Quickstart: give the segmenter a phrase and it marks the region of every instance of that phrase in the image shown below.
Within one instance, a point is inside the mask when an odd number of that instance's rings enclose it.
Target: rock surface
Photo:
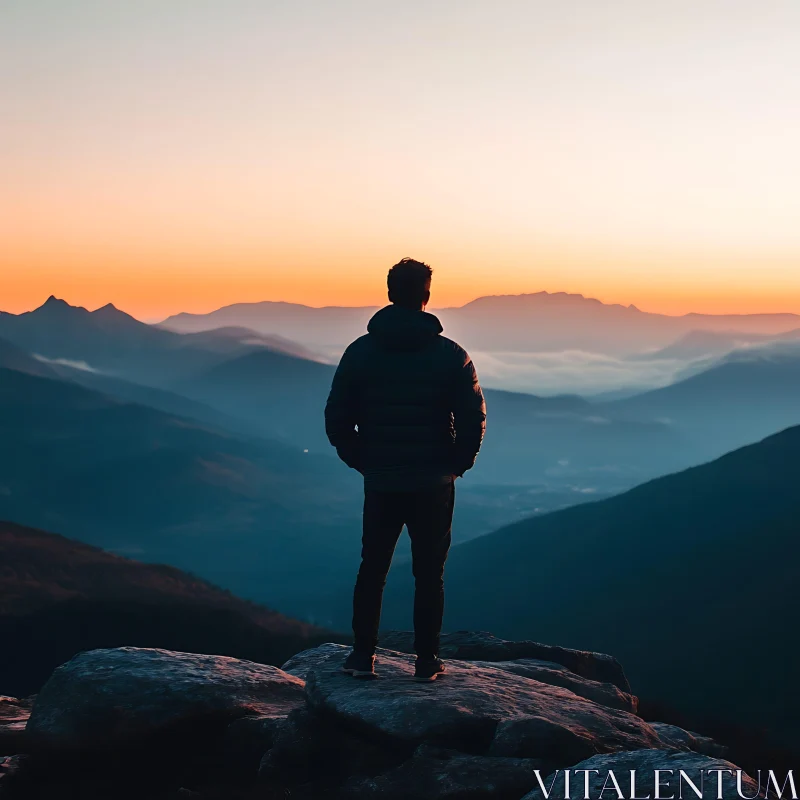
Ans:
[[[450,654],[447,673],[431,685],[413,682],[413,656],[400,651],[378,650],[378,680],[362,681],[340,672],[349,648],[331,643],[297,654],[280,669],[230,658],[127,647],[82,653],[56,670],[35,701],[23,742],[32,756],[26,761],[15,756],[0,763],[0,786],[25,786],[32,777],[41,796],[63,796],[71,780],[104,788],[102,795],[128,798],[190,796],[205,798],[345,798],[459,800],[539,800],[538,779],[557,779],[559,769],[596,769],[592,797],[598,797],[609,769],[630,781],[630,769],[639,770],[638,797],[654,796],[653,770],[734,768],[719,758],[724,748],[709,738],[662,723],[649,724],[633,713],[637,704],[616,661],[602,655],[499,640],[486,634],[453,634],[442,649]],[[17,735],[28,711],[23,702],[4,698],[7,719]],[[727,777],[724,797],[735,797],[735,778]],[[471,661],[452,656],[480,652],[481,658]],[[743,786],[750,796],[755,790],[745,778]],[[618,796],[607,788],[603,798]]]
[[[413,683],[413,657],[403,653],[378,650],[380,680],[365,682],[355,680],[339,671],[348,648],[331,643],[301,654],[283,666],[292,674],[305,674],[308,703],[312,710],[339,719],[341,726],[389,741],[411,745],[427,742],[468,752],[520,758],[546,758],[555,764],[572,763],[595,753],[664,746],[655,731],[640,718],[628,712],[602,706],[561,687],[547,684],[492,665],[453,660],[448,663],[448,673],[432,684]]]
[[[37,696],[27,728],[31,746],[36,749],[73,750],[114,748],[174,729],[196,732],[205,724],[223,728],[233,720],[246,715],[281,716],[304,703],[303,681],[276,668],[226,657],[180,653],[162,650],[125,647],[81,653],[56,670]]]
[[[423,745],[417,749],[412,757],[401,765],[374,778],[356,778],[346,782],[340,796],[354,800],[408,800],[412,798],[425,798],[429,800],[482,800],[517,800],[536,784],[534,770],[543,768],[542,762],[531,759],[498,758],[470,755]]]
[[[616,798],[620,796],[609,780],[609,772],[613,773],[625,798],[672,797],[697,798],[696,794],[686,781],[679,789],[680,769],[700,789],[705,800],[715,800],[718,796],[718,773],[708,773],[707,770],[726,770],[721,775],[723,800],[741,800],[737,790],[736,765],[724,760],[712,758],[697,753],[663,750],[641,750],[614,754],[597,755],[570,767],[570,784],[572,797],[584,797],[585,788],[584,781],[588,778],[588,798]],[[523,800],[544,800],[548,797],[565,797],[564,775],[563,771],[543,779],[547,795],[538,786],[525,796]],[[745,797],[756,797],[758,786],[746,773],[742,773],[742,792]],[[673,774],[665,773],[661,775],[661,789],[657,796],[655,784],[655,770],[673,770]],[[631,790],[631,769],[636,771],[635,796]],[[578,770],[591,770],[587,773],[577,773]],[[705,782],[700,783],[701,773]]]
[[[548,684],[568,689],[579,696],[609,707],[636,713],[638,708],[638,698],[630,693],[624,692],[611,682],[602,683],[583,677],[557,663],[533,659],[521,659],[512,661],[488,662],[474,661],[477,665],[503,670]]]
[[[0,695],[0,756],[8,756],[25,751],[25,729],[31,713],[33,702],[32,698],[20,699]]]
[[[631,689],[621,664],[610,655],[547,645],[531,641],[510,641],[501,639],[487,632],[460,631],[441,635],[440,654],[443,658],[476,661],[510,661],[522,659],[533,659],[560,664],[576,674],[594,681],[613,684],[623,692],[630,693]],[[406,653],[413,653],[414,634],[410,631],[389,631],[381,633],[381,647]]]
[[[656,730],[662,740],[669,745],[681,749],[685,748],[712,757],[723,758],[727,753],[728,748],[720,744],[713,739],[694,732],[685,730],[677,726],[659,722],[654,722],[650,725]]]

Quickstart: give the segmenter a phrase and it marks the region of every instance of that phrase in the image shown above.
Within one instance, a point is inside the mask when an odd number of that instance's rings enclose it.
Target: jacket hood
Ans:
[[[377,312],[370,320],[367,327],[368,333],[376,338],[384,348],[394,350],[416,350],[424,347],[443,331],[441,323],[435,315],[422,311],[417,311],[394,305],[388,305]]]

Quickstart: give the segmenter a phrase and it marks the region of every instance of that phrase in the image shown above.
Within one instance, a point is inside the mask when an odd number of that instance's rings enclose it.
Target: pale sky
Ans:
[[[406,254],[432,263],[435,305],[457,305],[481,294],[564,290],[669,313],[800,310],[800,3],[795,0],[509,0],[442,2],[207,0],[0,0],[0,309],[22,312],[54,293],[92,308],[110,301],[145,319],[180,311],[207,311],[227,303],[266,299],[348,305],[381,303],[386,269]]]

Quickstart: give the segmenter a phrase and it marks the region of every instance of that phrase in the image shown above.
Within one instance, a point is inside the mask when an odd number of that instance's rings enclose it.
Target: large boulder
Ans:
[[[759,786],[741,770],[741,778],[737,776],[738,767],[730,762],[691,752],[663,750],[640,750],[636,751],[597,755],[570,767],[570,793],[572,797],[608,798],[699,797],[685,779],[691,780],[706,800],[730,800],[756,796]],[[565,774],[563,770],[542,778],[545,792],[538,784],[523,800],[544,800],[551,798],[565,797]],[[660,790],[656,791],[656,770],[662,771],[659,776]],[[741,782],[742,796],[737,792],[737,777]],[[631,786],[631,771],[635,771],[635,786]],[[588,779],[588,793],[585,792],[585,783]],[[618,784],[621,795],[614,784],[614,780]],[[717,787],[721,780],[721,793]]]
[[[152,740],[153,736],[183,733],[195,736],[213,731],[221,736],[232,720],[248,715],[283,716],[304,703],[303,681],[277,668],[221,656],[189,654],[156,649],[125,647],[83,652],[56,669],[37,697],[26,731],[32,746],[40,750],[68,751],[118,749],[127,744]]]
[[[25,728],[31,713],[33,703],[31,698],[21,699],[0,695],[0,756],[10,756],[25,751]]]
[[[667,724],[645,722],[635,714],[636,699],[612,680],[602,656],[575,657],[576,671],[552,658],[533,657],[529,649],[482,634],[457,634],[447,647],[463,656],[468,645],[484,657],[473,661],[450,657],[447,673],[431,685],[413,682],[413,656],[399,651],[378,650],[379,680],[362,681],[340,672],[348,648],[330,643],[298,654],[281,669],[224,657],[132,648],[84,652],[56,670],[36,699],[25,733],[26,748],[33,744],[32,772],[21,759],[0,757],[1,786],[21,786],[30,777],[54,793],[86,781],[113,791],[122,776],[129,796],[173,795],[178,786],[186,796],[248,796],[309,798],[330,797],[389,799],[427,797],[437,800],[514,800],[543,798],[538,781],[559,781],[559,769],[590,769],[592,796],[617,796],[605,782],[610,770],[629,782],[631,768],[639,772],[637,797],[655,796],[654,770],[682,770],[690,776],[701,769],[737,769],[719,758],[722,749],[712,740]],[[25,703],[4,698],[9,726],[24,723]],[[723,778],[724,797],[735,797],[736,773]],[[746,775],[740,779],[748,797],[756,794]],[[563,784],[548,796],[564,796]],[[245,786],[259,778],[259,788]]]
[[[330,643],[298,655],[285,665],[286,670],[306,677],[307,700],[312,711],[335,718],[341,726],[408,749],[425,742],[470,753],[520,758],[544,758],[555,765],[570,764],[596,753],[664,746],[655,731],[635,714],[594,703],[561,686],[553,686],[490,664],[450,660],[447,674],[432,684],[413,683],[413,658],[405,653],[378,650],[380,680],[359,682],[339,671],[348,648]]]
[[[422,744],[411,758],[396,768],[374,777],[353,778],[345,784],[339,796],[348,800],[408,800],[412,798],[425,798],[429,800],[517,800],[537,783],[534,770],[543,768],[542,763],[534,759],[516,759],[469,755]]]
[[[487,632],[460,631],[441,635],[440,654],[443,658],[464,660],[497,662],[524,659],[533,659],[560,664],[576,674],[594,681],[613,684],[623,692],[630,694],[631,689],[622,667],[616,659],[609,655],[542,644],[531,641],[510,641],[501,639]],[[386,649],[413,654],[414,633],[410,631],[388,631],[381,634],[381,645]]]
[[[522,658],[514,661],[487,661],[475,660],[474,664],[491,669],[499,669],[555,686],[561,686],[580,696],[609,707],[637,713],[639,698],[618,688],[614,683],[597,681],[586,678],[557,663],[529,658]],[[318,655],[318,650],[307,650],[294,656],[282,666],[283,670],[304,679],[307,672],[316,662]]]

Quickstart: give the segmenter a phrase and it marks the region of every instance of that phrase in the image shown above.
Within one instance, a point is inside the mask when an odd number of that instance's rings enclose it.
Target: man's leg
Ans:
[[[451,542],[451,532],[454,503],[454,481],[434,488],[414,493],[408,512],[407,524],[412,544],[413,568],[416,584],[414,607],[415,649],[419,658],[428,659],[438,655],[444,607],[444,593],[443,580],[444,568]]]
[[[402,499],[403,495],[397,493],[369,491],[365,492],[363,519],[362,558],[354,592],[353,611],[354,650],[361,653],[372,654],[377,646],[383,591],[395,548],[404,524]]]

